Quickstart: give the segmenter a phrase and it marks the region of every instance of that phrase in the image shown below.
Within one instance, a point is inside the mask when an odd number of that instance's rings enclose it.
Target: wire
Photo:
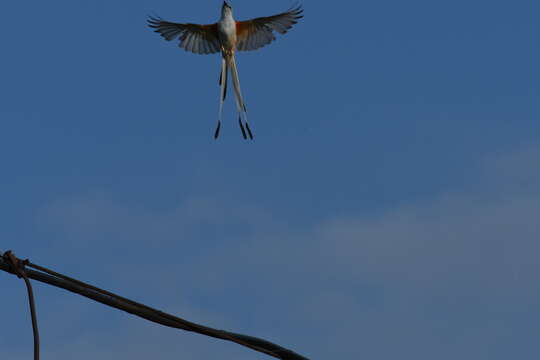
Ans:
[[[7,251],[3,256],[3,257],[8,263],[12,268],[14,272],[19,278],[23,278],[27,289],[29,304],[31,315],[31,319],[33,331],[34,344],[34,360],[39,360],[40,356],[40,346],[39,331],[37,321],[37,316],[35,306],[35,302],[34,298],[33,289],[28,277],[26,274],[24,267],[29,261],[27,260],[22,261],[16,257],[14,255],[11,251]]]
[[[166,326],[196,333],[236,343],[267,355],[284,360],[309,360],[293,351],[262,339],[217,329],[194,323],[134,301],[62,274],[25,260],[24,264],[30,269],[25,269],[25,275],[29,278],[61,288],[88,298],[106,305],[132,314],[153,322]],[[5,256],[0,258],[0,269],[13,274],[17,275],[16,269],[6,260]],[[29,292],[29,298],[31,293],[31,286]]]

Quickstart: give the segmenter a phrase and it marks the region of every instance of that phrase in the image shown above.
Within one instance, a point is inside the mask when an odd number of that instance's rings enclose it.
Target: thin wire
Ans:
[[[27,289],[29,301],[33,331],[34,339],[34,360],[39,360],[40,356],[40,343],[38,326],[37,321],[37,316],[35,308],[35,304],[32,286],[26,274],[23,278],[25,282]]]
[[[38,326],[37,321],[37,316],[35,306],[35,301],[32,286],[28,277],[24,269],[24,265],[29,261],[22,261],[15,257],[11,251],[9,251],[4,254],[10,264],[18,277],[23,279],[25,283],[27,289],[29,304],[31,315],[31,319],[33,331],[34,344],[34,360],[39,360],[40,356],[40,343]]]

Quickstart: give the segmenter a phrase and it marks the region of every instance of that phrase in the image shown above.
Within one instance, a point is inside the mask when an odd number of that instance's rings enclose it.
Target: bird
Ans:
[[[221,66],[219,82],[220,88],[220,100],[218,120],[214,134],[214,139],[218,139],[221,127],[223,107],[227,92],[228,73],[231,74],[238,114],[238,122],[244,139],[253,139],[253,133],[248,123],[246,106],[242,96],[235,55],[237,51],[249,51],[256,50],[269,44],[276,39],[274,32],[285,34],[303,17],[303,7],[299,4],[293,6],[286,11],[272,16],[255,18],[244,21],[236,21],[233,16],[233,7],[225,0],[222,6],[220,19],[216,23],[208,24],[177,23],[166,21],[158,16],[149,16],[147,21],[149,27],[168,41],[172,41],[178,39],[180,48],[196,54],[208,54],[221,53]]]

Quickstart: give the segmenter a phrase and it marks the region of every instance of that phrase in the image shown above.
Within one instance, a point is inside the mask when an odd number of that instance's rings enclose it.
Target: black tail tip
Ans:
[[[217,139],[219,137],[221,125],[221,122],[219,121],[214,135],[214,139]]]
[[[246,121],[246,125],[245,123],[247,131],[251,140],[253,140],[253,135],[248,123]]]
[[[242,133],[244,139],[247,140],[246,132],[242,123],[241,116],[239,116],[239,125],[241,129]]]

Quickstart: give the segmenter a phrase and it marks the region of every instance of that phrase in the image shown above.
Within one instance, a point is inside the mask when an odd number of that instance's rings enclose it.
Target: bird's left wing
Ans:
[[[268,44],[275,40],[274,31],[284,34],[303,17],[302,14],[303,10],[301,5],[298,5],[283,13],[268,17],[261,17],[246,21],[240,21],[236,23],[237,37],[237,50],[242,51],[255,50]]]
[[[179,46],[187,51],[190,51],[197,54],[207,54],[216,53],[221,50],[220,44],[217,33],[217,24],[202,25],[196,24],[184,24],[165,21],[160,18],[153,17],[149,17],[147,24],[163,37],[169,41],[179,38]]]

